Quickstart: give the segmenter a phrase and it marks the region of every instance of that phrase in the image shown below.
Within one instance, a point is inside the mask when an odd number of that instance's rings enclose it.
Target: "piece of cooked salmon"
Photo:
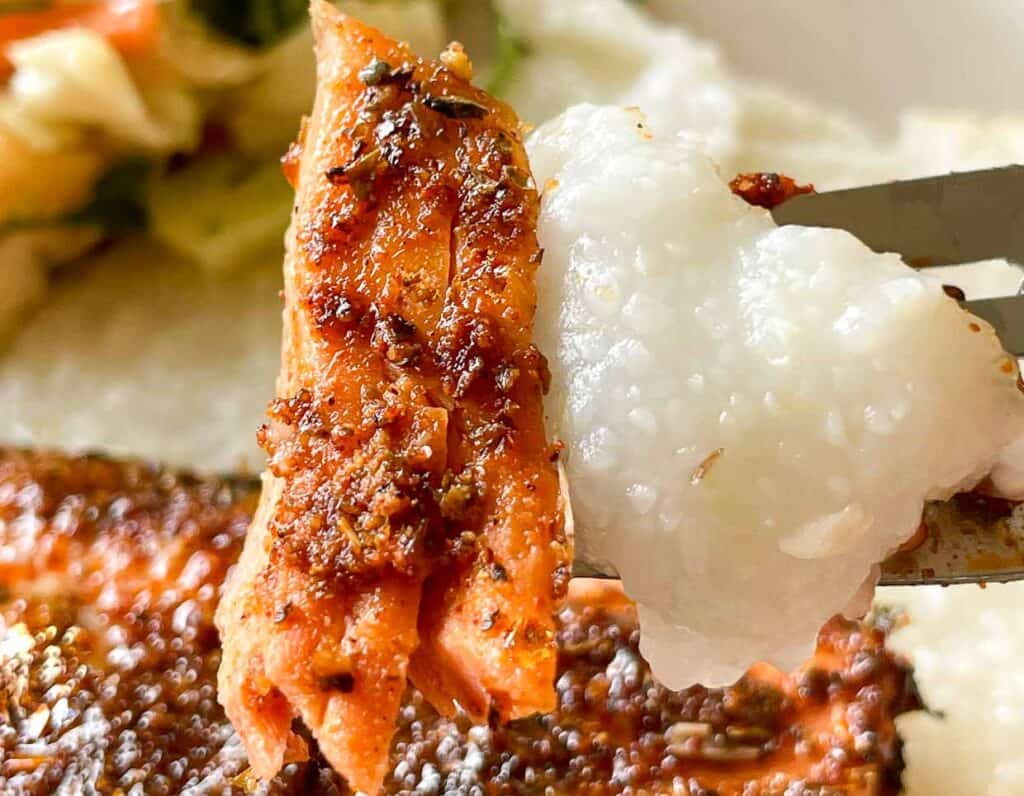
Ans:
[[[401,44],[317,1],[312,8],[318,63],[316,103],[284,165],[297,195],[286,246],[282,367],[268,425],[260,433],[270,459],[260,506],[217,616],[225,650],[219,676],[221,701],[244,742],[254,769],[264,779],[307,752],[291,724],[298,717],[311,732],[324,756],[359,790],[375,792],[381,784],[401,696],[410,675],[439,710],[510,719],[553,708],[556,655],[553,614],[567,587],[571,551],[563,527],[554,450],[543,433],[542,395],[547,383],[546,362],[530,341],[535,307],[534,273],[541,258],[535,232],[538,203],[514,113],[467,82],[464,69],[420,60]]]
[[[221,650],[212,620],[225,572],[239,555],[259,489],[248,480],[199,478],[146,464],[0,448],[0,724],[0,793],[44,796],[55,793],[227,794],[233,796],[348,796],[353,793],[315,752],[308,762],[287,765],[271,783],[258,783],[213,690]],[[414,687],[406,690],[384,782],[384,792],[610,794],[614,793],[825,794],[896,796],[903,767],[894,717],[918,706],[908,666],[885,650],[883,630],[870,624],[834,620],[822,631],[815,657],[790,677],[761,664],[732,688],[671,691],[655,683],[639,653],[636,614],[618,589],[576,580],[556,626],[559,651],[556,706],[552,712],[498,727],[472,723],[465,714],[441,718]]]

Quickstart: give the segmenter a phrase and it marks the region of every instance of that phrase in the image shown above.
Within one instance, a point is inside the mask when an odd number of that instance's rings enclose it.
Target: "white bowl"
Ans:
[[[655,0],[651,4],[663,16],[681,21],[695,33],[719,42],[729,60],[743,73],[794,89],[808,96],[844,108],[884,129],[892,126],[899,111],[909,107],[972,109],[999,114],[1024,112],[1024,47],[1024,4],[1017,0],[914,0],[850,2],[843,0]]]

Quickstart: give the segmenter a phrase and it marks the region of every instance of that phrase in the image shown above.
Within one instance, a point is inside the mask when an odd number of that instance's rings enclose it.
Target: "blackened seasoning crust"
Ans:
[[[398,46],[384,56],[372,55],[358,71],[360,90],[351,103],[351,123],[338,146],[338,161],[322,173],[328,183],[343,190],[323,190],[321,205],[297,216],[299,247],[313,266],[302,280],[302,306],[327,344],[353,347],[386,364],[380,400],[389,401],[391,433],[380,435],[380,418],[364,413],[365,423],[343,422],[353,433],[336,445],[328,432],[339,411],[323,412],[323,398],[312,388],[274,402],[261,441],[272,457],[274,473],[288,481],[274,525],[281,554],[298,557],[303,567],[316,560],[324,577],[348,579],[389,568],[410,575],[446,549],[441,537],[462,533],[462,526],[438,524],[436,503],[423,489],[410,496],[426,527],[392,534],[377,533],[379,514],[367,525],[368,490],[387,489],[406,495],[410,481],[429,482],[438,495],[439,479],[463,472],[498,444],[516,447],[548,382],[546,362],[530,341],[533,307],[532,275],[541,258],[534,231],[539,200],[528,171],[517,122],[509,110],[441,65],[418,60]],[[438,462],[393,461],[409,448],[405,429],[413,414],[435,408],[445,413],[463,399],[470,404],[452,431],[482,440],[477,451],[449,455],[455,468],[438,468]],[[441,284],[427,272],[403,271],[398,289],[380,283],[380,272],[402,260],[398,250],[419,245],[426,224],[446,229],[447,274]],[[334,472],[363,453],[372,461],[358,470],[388,470],[368,482],[358,476],[326,480],[314,473]],[[342,505],[352,507],[350,523],[336,523]],[[332,265],[341,257],[363,265],[341,269]],[[388,385],[404,379],[401,399]],[[560,518],[551,515],[542,522],[557,527]],[[553,469],[544,477],[553,484]]]

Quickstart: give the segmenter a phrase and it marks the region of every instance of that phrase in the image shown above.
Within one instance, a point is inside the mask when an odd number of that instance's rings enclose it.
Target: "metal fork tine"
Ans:
[[[991,324],[1007,352],[1018,357],[1024,357],[1024,295],[1019,294],[1007,297],[962,302],[962,306],[973,314]]]
[[[839,228],[850,232],[876,251],[899,252],[908,263],[917,267],[968,263],[1001,257],[1024,265],[1024,166],[1014,165],[994,169],[960,173],[794,197],[774,209],[773,215],[777,223]]]
[[[987,170],[960,173],[794,197],[772,210],[776,223],[836,228],[847,230],[877,252],[898,252],[908,264],[917,267],[961,264],[1000,257],[1024,265],[1024,166],[1014,165]],[[1008,353],[1024,357],[1024,299],[1016,296],[963,302],[966,309],[992,325]]]

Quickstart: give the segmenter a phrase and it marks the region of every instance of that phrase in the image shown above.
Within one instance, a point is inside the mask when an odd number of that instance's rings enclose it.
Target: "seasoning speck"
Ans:
[[[710,453],[694,470],[690,479],[690,483],[695,486],[699,484],[706,477],[714,463],[724,454],[724,448],[718,448]]]
[[[387,62],[380,59],[375,59],[359,71],[359,78],[361,82],[368,86],[374,86],[380,83],[391,71],[391,66]]]
[[[470,81],[473,77],[473,65],[471,60],[465,50],[464,46],[459,42],[453,40],[440,55],[441,62],[454,74],[462,80]]]
[[[355,682],[354,675],[348,672],[337,674],[320,678],[321,687],[325,690],[335,690],[345,694],[350,693],[354,690]]]
[[[370,194],[381,158],[380,148],[376,148],[342,166],[329,169],[326,173],[327,178],[333,185],[350,185],[359,199],[366,199]]]
[[[945,294],[957,301],[961,302],[966,300],[966,295],[964,291],[956,285],[944,284],[942,288]]]
[[[424,98],[424,104],[432,110],[453,119],[470,118],[482,118],[487,115],[488,109],[483,105],[465,97],[432,95]]]

